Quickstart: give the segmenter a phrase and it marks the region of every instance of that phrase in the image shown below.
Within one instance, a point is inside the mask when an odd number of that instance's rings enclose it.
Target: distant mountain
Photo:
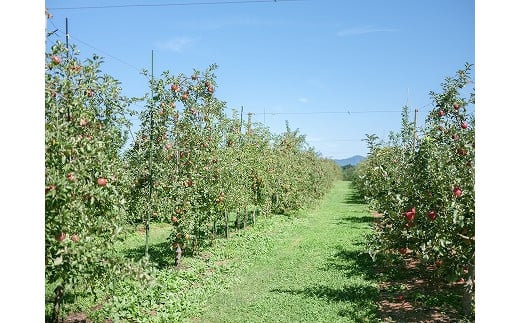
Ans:
[[[347,165],[351,165],[353,166],[357,165],[360,161],[365,160],[363,159],[367,158],[359,155],[356,155],[346,159],[338,159],[334,160],[338,165],[342,167]]]

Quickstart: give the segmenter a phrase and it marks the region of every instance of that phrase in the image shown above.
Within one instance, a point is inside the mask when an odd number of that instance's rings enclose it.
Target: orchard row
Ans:
[[[409,118],[407,108],[403,109],[402,132],[392,135],[387,143],[380,142],[376,136],[369,136],[367,140],[370,150],[369,157],[358,166],[355,181],[360,192],[369,199],[373,208],[380,213],[382,219],[377,222],[371,244],[371,251],[374,257],[381,252],[393,252],[413,257],[436,269],[437,277],[453,281],[461,279],[467,283],[464,303],[467,313],[471,310],[471,295],[473,291],[475,248],[475,195],[474,191],[475,173],[475,142],[474,115],[469,108],[474,104],[474,94],[462,95],[468,85],[472,83],[470,77],[471,65],[467,64],[465,69],[458,71],[456,77],[446,79],[441,93],[430,93],[435,106],[430,112],[421,131],[415,129]]]
[[[286,133],[276,135],[260,124],[253,124],[249,117],[246,122],[235,112],[231,117],[224,114],[225,103],[215,98],[216,82],[214,71],[217,66],[211,66],[204,72],[194,71],[192,75],[171,75],[167,70],[155,79],[145,71],[149,81],[151,95],[145,94],[146,109],[139,113],[129,110],[136,99],[123,96],[119,81],[100,71],[101,59],[95,56],[82,62],[76,50],[68,50],[58,41],[46,56],[45,98],[45,257],[47,283],[59,284],[62,292],[65,285],[101,278],[120,267],[124,260],[114,260],[114,242],[118,240],[126,224],[141,222],[148,226],[150,220],[171,223],[170,247],[174,250],[196,250],[199,245],[227,235],[230,227],[238,228],[254,222],[257,216],[267,216],[273,212],[285,213],[306,207],[325,193],[341,173],[334,162],[320,157],[305,141],[305,137],[287,127]],[[130,132],[129,114],[140,115],[140,129],[134,134]],[[133,138],[130,147],[124,148],[130,134]]]

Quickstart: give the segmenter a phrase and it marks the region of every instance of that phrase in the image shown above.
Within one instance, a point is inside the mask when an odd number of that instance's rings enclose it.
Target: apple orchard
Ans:
[[[214,93],[217,87],[213,65],[203,72],[195,70],[191,76],[173,75],[166,71],[156,79],[144,71],[149,80],[150,92],[140,99],[124,97],[118,81],[100,71],[102,60],[96,56],[80,62],[78,51],[68,49],[58,41],[46,56],[45,101],[45,272],[47,285],[54,285],[56,312],[66,292],[76,286],[88,286],[87,291],[103,288],[108,281],[122,275],[146,277],[145,264],[132,262],[118,255],[113,247],[135,223],[144,223],[148,231],[150,221],[171,223],[169,242],[172,258],[178,249],[190,253],[220,237],[227,237],[231,225],[236,229],[253,224],[258,216],[268,217],[272,212],[287,213],[306,207],[325,194],[340,171],[333,161],[325,159],[306,144],[304,136],[288,128],[282,135],[274,135],[261,124],[243,123],[236,113],[227,117],[224,112],[225,103],[217,99]],[[123,149],[130,133],[129,115],[139,115],[141,125],[128,149]],[[145,100],[147,108],[139,113],[130,109],[131,103]]]
[[[475,175],[475,142],[474,115],[469,112],[469,107],[474,105],[474,93],[469,93],[466,98],[460,94],[472,83],[470,77],[471,65],[467,64],[463,70],[458,71],[456,77],[448,77],[442,85],[442,93],[430,93],[435,106],[428,114],[424,128],[421,133],[416,133],[412,124],[409,120],[407,109],[403,109],[402,126],[400,133],[392,134],[386,144],[373,135],[366,138],[370,149],[369,157],[357,167],[354,179],[357,188],[370,202],[371,207],[378,212],[381,216],[374,229],[374,235],[370,237],[369,250],[373,258],[381,253],[396,252],[411,257],[435,268],[435,276],[450,281],[460,281],[465,283],[465,292],[463,302],[465,313],[471,312],[474,289],[475,239],[475,195],[474,191]]]
[[[45,92],[45,267],[46,285],[53,286],[55,319],[66,294],[80,289],[89,294],[109,287],[111,282],[123,276],[149,279],[147,257],[140,261],[129,260],[118,253],[115,247],[136,224],[144,224],[148,234],[151,222],[168,223],[172,227],[167,243],[172,259],[180,253],[192,254],[220,238],[227,238],[231,229],[238,230],[254,224],[258,217],[268,218],[272,213],[290,213],[308,207],[323,196],[341,176],[341,169],[332,161],[324,158],[306,143],[305,137],[288,126],[283,134],[273,134],[263,125],[245,121],[236,111],[230,116],[225,113],[226,103],[217,99],[218,87],[214,64],[204,71],[193,70],[192,75],[174,75],[165,70],[158,78],[143,70],[150,83],[142,98],[126,98],[118,80],[101,72],[102,58],[95,56],[81,61],[75,47],[68,49],[58,40],[46,55]],[[472,296],[474,268],[474,120],[466,108],[475,101],[461,97],[457,91],[469,83],[470,65],[454,78],[448,78],[441,93],[430,93],[437,107],[429,113],[423,132],[415,132],[408,120],[407,108],[403,109],[403,129],[386,143],[379,142],[375,136],[368,136],[369,157],[356,168],[355,186],[370,202],[371,207],[382,215],[370,240],[369,249],[374,258],[379,253],[400,253],[437,266],[439,277],[453,279],[464,277],[468,284],[468,298]],[[140,118],[140,127],[136,133],[131,132],[130,115]],[[144,102],[147,107],[137,112],[130,108],[134,102]]]

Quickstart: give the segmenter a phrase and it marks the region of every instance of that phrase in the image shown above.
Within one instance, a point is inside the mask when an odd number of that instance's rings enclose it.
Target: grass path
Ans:
[[[148,283],[128,278],[116,279],[108,286],[91,285],[100,293],[98,298],[83,293],[84,288],[80,285],[75,294],[70,296],[64,312],[67,316],[66,322],[76,322],[78,318],[91,318],[86,322],[144,322],[149,323],[182,322],[200,323],[213,322],[434,322],[469,322],[475,319],[461,316],[462,284],[442,284],[421,266],[413,265],[414,260],[394,253],[374,264],[364,249],[364,236],[370,233],[373,217],[367,206],[357,198],[350,182],[337,181],[331,191],[312,209],[302,212],[297,216],[271,215],[269,219],[259,218],[255,225],[231,233],[231,239],[217,239],[212,246],[203,248],[198,254],[182,257],[180,266],[174,267],[172,253],[166,240],[171,231],[170,224],[153,224],[151,230],[149,254]],[[137,229],[117,248],[121,255],[136,260],[141,259],[144,252],[144,230]],[[46,312],[52,311],[53,286],[46,286]]]
[[[189,320],[193,322],[358,322],[377,320],[377,283],[374,278],[372,261],[363,251],[363,238],[370,230],[371,216],[366,206],[357,200],[349,182],[339,181],[315,208],[290,221],[290,226],[282,223],[262,234],[268,237],[263,250],[259,250],[248,258],[238,260],[231,273],[233,280],[210,296],[200,314]]]

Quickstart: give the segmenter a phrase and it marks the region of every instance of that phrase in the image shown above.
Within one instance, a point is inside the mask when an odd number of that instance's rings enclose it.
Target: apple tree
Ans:
[[[467,284],[463,305],[466,312],[470,312],[474,277],[474,228],[475,223],[474,176],[474,154],[475,148],[474,125],[474,117],[468,108],[474,104],[474,95],[465,89],[470,83],[471,65],[467,64],[454,78],[448,77],[442,85],[442,93],[430,92],[435,107],[430,111],[419,137],[414,139],[414,134],[404,113],[401,134],[394,136],[388,145],[377,143],[375,137],[369,137],[370,156],[356,168],[357,179],[355,181],[360,190],[369,200],[373,208],[382,215],[370,242],[371,253],[375,255],[382,251],[398,251],[408,256],[412,255],[427,264],[437,267],[436,275],[440,278],[455,281],[463,277]]]
[[[81,61],[74,46],[70,51],[58,40],[46,54],[45,75],[45,273],[47,284],[56,285],[56,311],[66,289],[80,283],[92,281],[103,281],[115,264],[111,252],[120,234],[126,215],[125,194],[127,179],[121,162],[120,153],[126,139],[128,123],[125,116],[131,100],[122,95],[119,82],[110,76],[100,73],[101,58],[97,56]]]

